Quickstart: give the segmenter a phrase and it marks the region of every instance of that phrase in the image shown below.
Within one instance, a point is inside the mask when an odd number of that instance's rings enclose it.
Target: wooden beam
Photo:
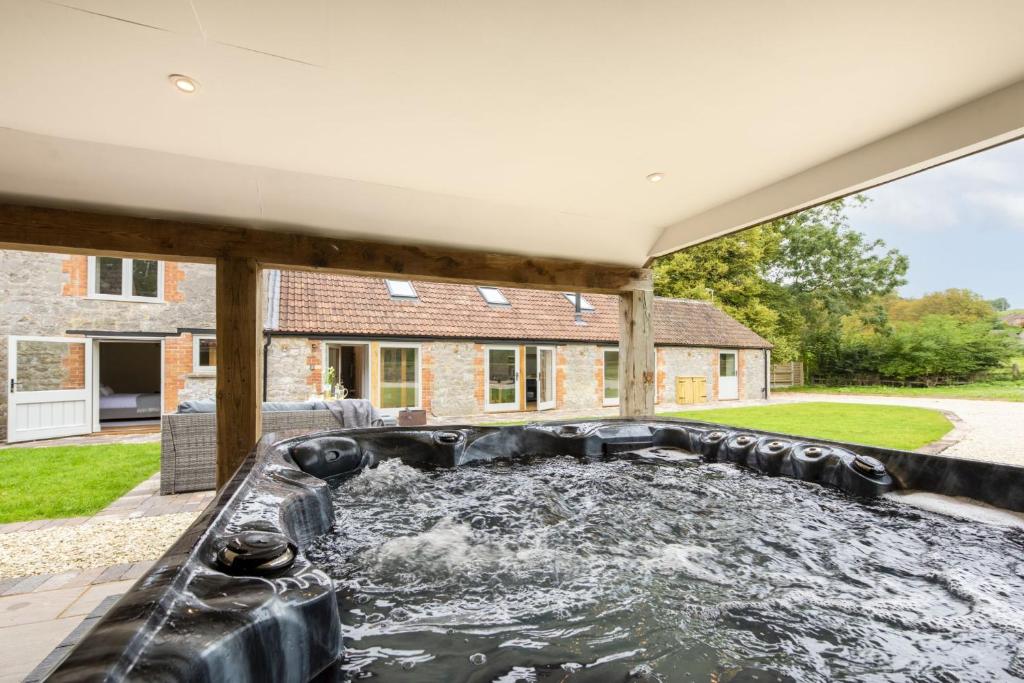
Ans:
[[[356,239],[339,239],[248,228],[0,203],[0,248],[151,258],[211,263],[220,258],[250,258],[266,268],[322,270],[361,275],[390,277],[397,275],[410,279],[523,287],[552,290],[609,293],[650,286],[650,272],[642,268],[580,262],[567,259],[537,257],[430,246],[422,246]]]
[[[619,294],[620,329],[619,385],[620,415],[624,417],[654,416],[655,394],[655,352],[652,319],[653,293],[650,289],[639,289]]]
[[[223,488],[261,436],[263,325],[262,275],[259,264],[251,258],[219,258],[216,262],[216,333],[218,348],[216,382],[217,449],[217,489]]]

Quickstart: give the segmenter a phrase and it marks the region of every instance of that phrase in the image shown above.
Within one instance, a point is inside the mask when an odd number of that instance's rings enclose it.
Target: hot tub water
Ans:
[[[353,676],[378,673],[388,680],[566,680],[825,681],[1024,680],[1024,530],[958,520],[884,499],[859,499],[813,484],[759,474],[730,464],[708,464],[666,448],[638,460],[581,461],[571,457],[550,457],[421,471],[392,458],[334,489],[335,529],[317,540],[305,555],[336,580],[347,647],[345,669]]]

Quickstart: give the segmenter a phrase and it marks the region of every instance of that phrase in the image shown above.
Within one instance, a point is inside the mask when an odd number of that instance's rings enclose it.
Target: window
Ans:
[[[478,290],[482,297],[488,304],[497,305],[510,305],[508,300],[498,288],[479,286]]]
[[[723,352],[719,354],[720,368],[720,377],[734,377],[737,375],[736,368],[736,354],[732,352]]]
[[[410,281],[385,279],[385,282],[387,286],[389,293],[392,298],[405,299],[414,299],[418,298],[417,292]]]
[[[580,306],[582,311],[595,311],[594,307],[584,297],[580,296]],[[564,295],[573,306],[575,309],[577,293],[565,292]]]
[[[193,370],[197,373],[211,373],[215,372],[217,363],[217,344],[216,339],[213,335],[193,336]]]
[[[163,264],[157,260],[129,259],[102,257],[89,257],[89,296],[96,298],[102,298],[137,301],[158,301],[162,299],[163,271]]]
[[[619,401],[619,350],[605,349],[604,354],[604,392],[603,396],[605,405],[616,405]]]
[[[419,348],[410,346],[381,346],[380,351],[380,409],[395,409],[415,407],[419,406]]]

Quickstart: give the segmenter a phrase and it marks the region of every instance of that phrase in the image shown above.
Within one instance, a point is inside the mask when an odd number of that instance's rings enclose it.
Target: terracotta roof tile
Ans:
[[[280,281],[279,332],[363,336],[414,337],[445,337],[471,339],[614,342],[618,341],[618,301],[614,295],[584,294],[595,310],[583,312],[583,324],[575,321],[573,304],[560,292],[500,287],[510,306],[487,304],[474,285],[414,282],[418,300],[391,299],[383,279],[298,271],[282,271]],[[768,342],[708,302],[656,297],[654,303],[655,342],[662,345],[752,348],[771,348]]]

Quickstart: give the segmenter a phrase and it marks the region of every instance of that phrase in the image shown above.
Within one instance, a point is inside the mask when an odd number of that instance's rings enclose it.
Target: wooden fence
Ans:
[[[773,364],[771,372],[771,387],[774,388],[796,386],[800,386],[804,384],[804,368],[802,362],[783,363]]]

